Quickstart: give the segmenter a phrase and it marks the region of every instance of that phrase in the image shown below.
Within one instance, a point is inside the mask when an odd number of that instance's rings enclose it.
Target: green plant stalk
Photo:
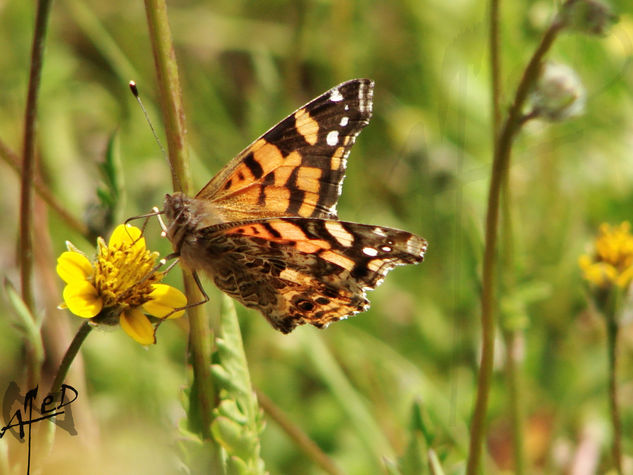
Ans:
[[[29,78],[24,121],[23,150],[20,202],[20,220],[19,231],[20,245],[19,256],[22,298],[31,312],[34,307],[34,302],[32,285],[33,267],[32,232],[33,210],[33,196],[32,185],[35,168],[35,148],[37,104],[40,83],[48,21],[53,0],[38,0],[33,42],[32,46]],[[31,349],[27,347],[27,387],[34,387],[39,379],[40,369],[33,357]]]
[[[327,456],[315,442],[278,407],[263,393],[256,389],[257,397],[259,404],[269,417],[276,422],[279,426],[290,438],[301,451],[312,460],[325,472],[331,475],[341,475],[343,473],[330,457]]]
[[[213,335],[206,316],[200,305],[188,309],[188,314],[190,327],[189,344],[191,351],[194,376],[195,395],[197,399],[198,410],[193,412],[200,414],[201,420],[200,430],[203,438],[211,440],[212,411],[216,403],[216,396],[210,369]],[[183,278],[186,294],[189,302],[200,302],[203,298],[191,274],[183,271]]]
[[[192,191],[192,185],[189,167],[188,152],[186,142],[186,132],[185,115],[175,54],[171,32],[168,22],[165,0],[145,0],[146,12],[155,64],[163,117],[166,131],[169,159],[171,166],[172,179],[175,190],[190,195]]]
[[[80,327],[75,335],[61,361],[55,377],[51,386],[50,393],[53,394],[59,391],[64,380],[73,361],[78,353],[81,346],[91,331],[93,327],[87,320]]]
[[[615,295],[612,303],[608,308],[605,316],[606,320],[608,363],[609,385],[609,405],[611,416],[613,435],[612,453],[613,463],[618,474],[622,474],[622,461],[621,440],[622,438],[620,413],[618,400],[617,369],[618,360],[617,353],[617,348],[619,328],[619,324],[617,318],[619,305],[615,301],[619,300]],[[617,294],[620,292],[611,292]]]
[[[175,190],[190,194],[192,187],[186,141],[185,115],[173,42],[167,15],[165,0],[145,0],[145,5],[151,43],[154,57],[162,111],[165,125],[172,179]],[[199,413],[202,419],[201,432],[204,439],[211,439],[212,408],[214,407],[215,398],[210,369],[212,334],[207,320],[201,306],[195,306],[188,310],[190,326],[190,345],[193,363],[195,392],[199,408]],[[201,298],[194,280],[189,273],[184,273],[184,283],[187,296],[189,302],[199,302]]]
[[[531,87],[537,81],[542,60],[564,25],[557,17],[546,31],[523,74],[507,117],[500,131],[494,151],[492,174],[489,187],[487,213],[485,229],[485,245],[483,265],[481,310],[482,336],[481,362],[478,377],[476,401],[471,424],[469,451],[466,474],[475,475],[479,469],[482,447],[485,436],[485,422],[493,368],[495,324],[494,314],[495,300],[494,293],[497,244],[497,236],[501,187],[504,175],[508,169],[513,139],[523,123],[522,116],[522,109]]]
[[[507,398],[509,403],[510,417],[512,428],[512,436],[514,464],[514,473],[517,475],[522,475],[526,472],[525,461],[524,438],[524,420],[523,403],[521,383],[521,374],[516,355],[516,347],[518,339],[521,335],[521,332],[513,329],[504,330],[504,338],[507,350],[506,363],[506,375],[508,387],[508,391]]]
[[[516,475],[522,475],[526,472],[523,430],[524,430],[523,399],[522,397],[520,363],[517,359],[517,343],[522,334],[522,330],[517,330],[510,321],[510,327],[503,324],[503,318],[510,316],[502,314],[502,331],[506,348],[506,356],[505,365],[508,390],[507,396],[512,430],[512,437],[514,464],[514,471]],[[512,293],[516,287],[513,270],[515,266],[514,237],[514,232],[512,216],[512,196],[509,183],[511,175],[506,171],[502,183],[502,219],[501,234],[503,242],[502,249],[502,264],[501,268],[504,275],[503,292]]]
[[[85,321],[79,328],[64,355],[61,361],[49,392],[50,395],[56,395],[60,390],[63,382],[67,375],[71,365],[78,353],[81,346],[93,328],[89,321]],[[54,442],[56,425],[54,424],[48,424],[43,446],[43,453],[50,454]]]
[[[491,0],[490,4],[489,31],[490,57],[491,85],[491,101],[493,125],[493,143],[496,147],[501,121],[501,116],[500,103],[502,94],[501,89],[501,62],[499,49],[500,39],[499,28],[500,0]]]

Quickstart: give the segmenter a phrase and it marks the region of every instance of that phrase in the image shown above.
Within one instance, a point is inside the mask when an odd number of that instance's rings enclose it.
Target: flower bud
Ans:
[[[567,27],[572,30],[591,35],[604,35],[610,26],[617,21],[617,17],[612,12],[608,6],[596,0],[578,0],[566,2],[561,12],[562,18]]]
[[[583,112],[585,101],[585,90],[577,74],[568,66],[556,63],[546,62],[543,66],[534,91],[531,96],[531,101],[534,115],[553,121],[558,121],[579,115]]]

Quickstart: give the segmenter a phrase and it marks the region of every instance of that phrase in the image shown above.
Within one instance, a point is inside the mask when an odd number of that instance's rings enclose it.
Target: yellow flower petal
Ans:
[[[605,223],[600,226],[599,235],[595,241],[596,254],[592,257],[585,255],[580,257],[579,265],[583,272],[584,278],[592,284],[602,287],[614,285],[624,288],[629,286],[633,277],[633,237],[630,233],[631,226],[629,222],[624,222],[617,226],[612,226]]]
[[[142,233],[140,229],[131,225],[118,225],[114,230],[109,240],[108,247],[119,247],[123,245],[132,247],[136,250],[145,250],[145,240],[142,236]]]
[[[93,272],[93,268],[91,263],[84,255],[77,252],[72,252],[68,251],[62,253],[57,260],[57,264],[56,271],[63,281],[68,284],[86,280]]]
[[[633,279],[633,267],[629,267],[626,269],[617,277],[616,284],[617,285],[622,288],[627,288],[630,284]]]
[[[64,300],[69,310],[74,314],[83,318],[91,318],[97,315],[101,310],[103,306],[103,302],[94,286],[89,282],[84,280],[79,282],[69,284],[64,288],[63,295]]]
[[[152,292],[149,295],[151,299],[143,305],[144,310],[155,317],[162,318],[170,313],[176,308],[180,308],[187,305],[187,298],[181,291],[171,286],[164,284],[154,284]],[[181,317],[185,311],[179,311],[169,315],[168,319],[172,319]]]
[[[154,328],[149,320],[139,308],[132,309],[122,313],[120,319],[120,324],[123,329],[129,336],[142,345],[147,345],[155,343],[154,336]]]

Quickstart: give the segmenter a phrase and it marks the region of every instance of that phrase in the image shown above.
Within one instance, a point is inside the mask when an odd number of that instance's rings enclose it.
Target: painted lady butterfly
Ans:
[[[368,123],[372,113],[373,81],[366,79],[354,79],[336,86],[284,119],[234,158],[193,199],[178,192],[166,196],[164,211],[168,220],[167,235],[182,263],[193,271],[204,270],[221,290],[251,308],[259,310],[277,330],[287,334],[298,325],[309,323],[319,328],[370,308],[364,292],[376,287],[394,266],[422,262],[427,246],[426,240],[405,231],[378,226],[338,221],[335,206],[340,195],[348,155],[357,135]]]

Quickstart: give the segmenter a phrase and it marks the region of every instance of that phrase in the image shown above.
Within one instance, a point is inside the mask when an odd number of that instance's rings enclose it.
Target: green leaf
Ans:
[[[44,351],[40,331],[42,317],[38,317],[31,312],[9,280],[5,278],[4,287],[5,293],[10,307],[16,317],[13,323],[17,329],[21,332],[24,338],[30,345],[35,353],[36,361],[43,361],[44,357]]]
[[[429,464],[431,471],[432,475],[444,475],[444,471],[441,465],[436,453],[433,449],[429,449],[428,452]]]
[[[369,455],[374,457],[376,464],[381,464],[385,457],[394,457],[395,452],[368,407],[367,403],[352,384],[328,348],[323,342],[319,335],[304,332],[297,335],[300,340],[301,346],[305,353],[306,360],[310,361],[323,383],[327,385],[340,407],[346,414],[350,425],[356,432],[359,439],[365,446]]]
[[[123,207],[124,190],[122,186],[123,179],[122,179],[119,141],[117,132],[115,130],[111,135],[107,145],[103,161],[98,166],[101,182],[96,191],[98,202],[89,205],[86,211],[86,220],[89,227],[93,234],[99,235],[103,235],[116,223],[120,222],[122,219],[121,211]]]
[[[224,295],[219,330],[221,337],[216,339],[216,353],[213,358],[219,363],[212,365],[212,374],[216,383],[220,388],[220,403],[214,411],[214,419],[211,429],[213,437],[221,446],[225,452],[225,465],[228,474],[266,474],[264,463],[260,456],[260,434],[263,428],[260,410],[252,387],[238,322],[232,300]]]
[[[383,461],[384,463],[385,472],[389,475],[403,475],[403,474],[398,467],[398,464],[394,461],[390,459],[385,457]]]

